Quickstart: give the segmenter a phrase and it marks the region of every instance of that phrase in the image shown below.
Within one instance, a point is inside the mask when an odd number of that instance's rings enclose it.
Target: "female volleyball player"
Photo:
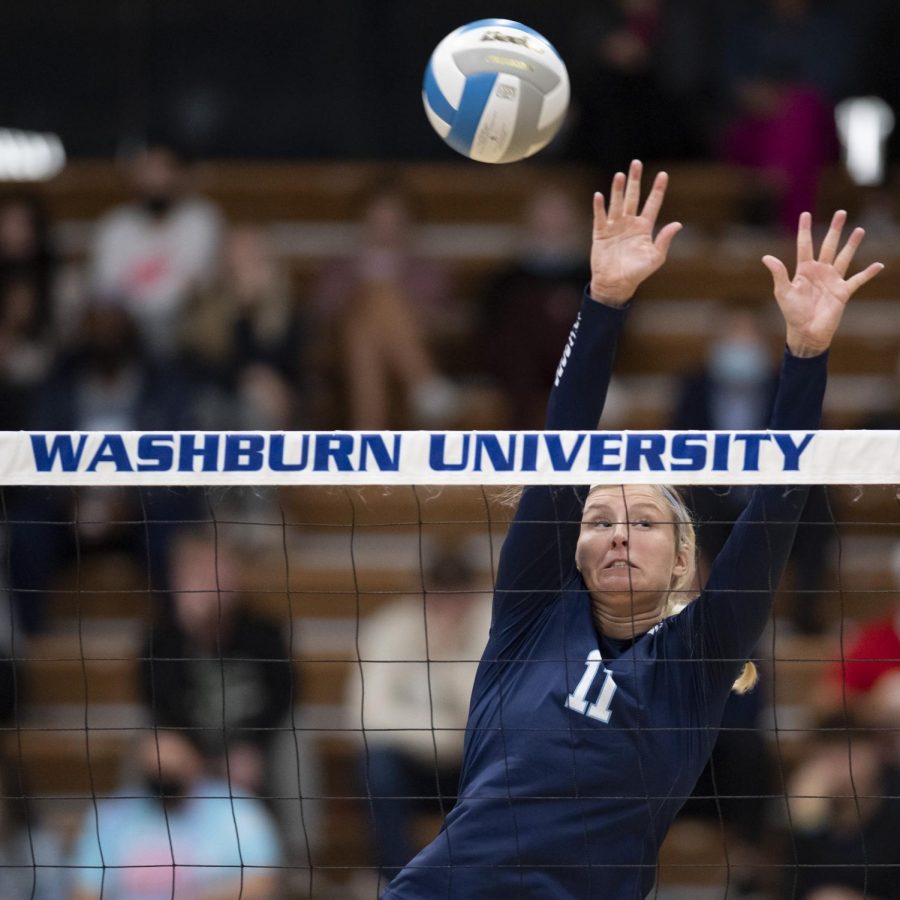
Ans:
[[[806,496],[806,490],[758,487],[713,566],[705,591],[679,613],[672,615],[693,577],[693,529],[675,492],[662,487],[633,486],[584,489],[536,487],[525,490],[500,557],[490,636],[473,687],[459,797],[440,834],[393,880],[385,898],[521,898],[629,900],[645,897],[653,887],[658,848],[710,755],[727,698],[764,628]],[[636,287],[663,264],[679,224],[668,224],[652,237],[668,181],[660,173],[640,210],[641,164],[614,178],[608,203],[595,196],[591,283],[558,371],[546,418],[549,430],[596,428],[610,377],[616,338]],[[764,257],[786,325],[786,349],[770,427],[782,430],[817,428],[826,380],[827,351],[849,297],[883,268],[875,263],[850,279],[845,276],[864,233],[857,228],[840,247],[846,213],[837,212],[816,258],[808,213],[801,218],[797,238],[798,262],[793,280],[778,258]]]

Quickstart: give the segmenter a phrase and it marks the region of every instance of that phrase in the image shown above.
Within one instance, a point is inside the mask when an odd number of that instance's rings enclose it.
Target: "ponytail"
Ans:
[[[732,686],[732,691],[737,694],[742,695],[747,693],[755,687],[759,680],[759,675],[757,667],[752,661],[747,661],[743,667],[741,673]]]
[[[676,544],[685,554],[688,561],[685,573],[672,584],[665,613],[667,617],[677,614],[696,598],[696,560],[697,556],[696,531],[689,511],[680,494],[668,486],[660,486],[660,492],[673,513]],[[758,670],[754,662],[748,661],[744,665],[740,674],[732,686],[732,691],[740,695],[746,694],[756,686],[759,680]]]

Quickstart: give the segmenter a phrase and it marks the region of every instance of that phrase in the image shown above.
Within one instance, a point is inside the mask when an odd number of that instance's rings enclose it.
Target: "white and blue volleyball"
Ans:
[[[569,102],[570,88],[566,67],[556,50],[542,35],[527,26],[505,19],[485,19],[460,27],[445,37],[434,50],[425,72],[423,87],[423,100],[429,121],[443,140],[464,156],[486,163],[508,163],[531,156],[549,143],[562,125]]]

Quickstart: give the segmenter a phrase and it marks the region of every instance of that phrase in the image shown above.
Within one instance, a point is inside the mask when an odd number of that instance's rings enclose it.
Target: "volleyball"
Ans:
[[[470,159],[488,163],[509,163],[529,157],[547,145],[558,132],[568,107],[570,92],[568,74],[563,60],[550,42],[535,30],[519,23],[504,19],[484,19],[463,26],[450,33],[437,45],[426,67],[423,86],[423,100],[427,116],[434,129],[449,146]]]

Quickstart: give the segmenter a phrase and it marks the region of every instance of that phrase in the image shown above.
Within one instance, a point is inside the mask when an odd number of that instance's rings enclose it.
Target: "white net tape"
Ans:
[[[627,432],[361,432],[213,433],[61,432],[0,434],[0,483],[26,485],[118,485],[489,484],[549,484],[624,483],[749,485],[754,484],[900,484],[900,432],[847,430],[798,432]]]

